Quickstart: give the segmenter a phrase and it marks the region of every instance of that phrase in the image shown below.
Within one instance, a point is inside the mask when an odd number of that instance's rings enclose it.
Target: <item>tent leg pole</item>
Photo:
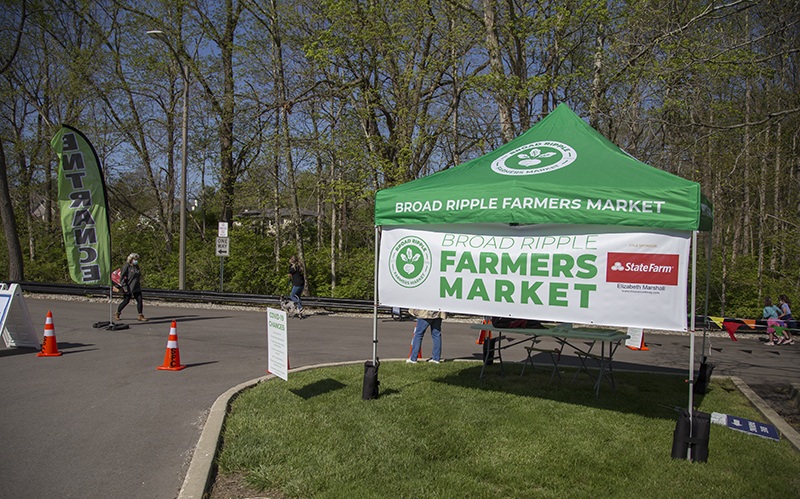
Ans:
[[[374,270],[373,311],[373,365],[377,365],[377,345],[378,341],[377,336],[377,328],[378,320],[377,322],[378,308],[378,278],[379,256],[380,230],[380,226],[375,226],[375,245],[374,249],[375,253],[374,260]]]
[[[710,287],[711,257],[712,247],[711,245],[712,235],[711,231],[707,231],[707,262],[706,283],[705,292],[704,313],[703,336],[703,361],[705,362],[706,358],[710,356],[710,349],[711,345],[709,341],[708,355],[706,355],[706,339],[708,332],[708,307]]]
[[[689,415],[689,437],[692,438],[693,399],[694,371],[695,345],[695,331],[696,279],[697,243],[697,231],[692,231],[692,271],[691,292],[690,333],[690,355],[689,378],[689,405],[688,409]],[[687,452],[687,459],[691,461],[691,445]]]

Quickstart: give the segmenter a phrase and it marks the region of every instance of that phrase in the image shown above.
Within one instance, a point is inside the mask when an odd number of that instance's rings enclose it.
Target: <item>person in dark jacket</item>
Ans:
[[[135,253],[131,253],[127,258],[126,263],[122,268],[120,274],[120,282],[123,292],[123,301],[121,302],[115,315],[115,320],[120,320],[120,314],[133,297],[137,303],[138,321],[147,321],[143,314],[143,305],[141,287],[141,273],[139,265],[139,255]]]
[[[302,302],[300,296],[301,295],[305,285],[304,271],[302,263],[296,255],[293,255],[289,261],[289,268],[288,275],[291,280],[291,284],[290,299],[295,303],[299,315],[303,310]]]

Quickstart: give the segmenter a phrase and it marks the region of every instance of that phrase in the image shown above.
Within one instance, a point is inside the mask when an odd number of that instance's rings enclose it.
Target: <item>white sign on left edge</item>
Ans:
[[[0,332],[5,343],[6,347],[17,347],[40,348],[40,343],[29,314],[24,298],[21,287],[15,283],[9,286],[0,282]]]
[[[284,380],[288,380],[288,348],[287,325],[287,315],[285,311],[268,308],[267,313],[268,364],[268,372]]]

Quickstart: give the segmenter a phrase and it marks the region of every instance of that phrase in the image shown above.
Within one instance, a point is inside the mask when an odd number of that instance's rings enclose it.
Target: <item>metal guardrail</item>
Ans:
[[[287,295],[268,295],[237,293],[224,293],[212,291],[186,291],[145,288],[142,293],[146,298],[180,302],[199,302],[225,304],[267,305],[279,306],[281,296]],[[108,295],[108,286],[50,283],[24,282],[15,282],[22,287],[23,291],[31,293],[54,294],[99,297],[104,297]],[[347,311],[372,312],[374,304],[371,300],[346,299],[326,297],[302,297],[304,306],[328,310]],[[736,334],[758,333],[762,334],[766,328],[766,321],[759,320],[755,325],[737,329]],[[702,331],[704,324],[711,330],[723,330],[719,326],[702,315],[697,315],[695,322],[698,331]],[[379,305],[378,312],[391,314],[393,309],[389,306]],[[400,316],[407,311],[403,309]],[[116,297],[121,294],[115,293]]]
[[[225,293],[210,291],[186,291],[145,288],[141,291],[146,298],[172,301],[262,305],[279,305],[281,295],[268,295],[237,293]],[[103,297],[108,295],[108,286],[27,282],[15,282],[22,287],[23,291],[31,293],[56,294],[96,297]],[[369,300],[345,299],[325,297],[302,297],[304,306],[332,310],[373,311],[374,303]],[[379,305],[377,310],[384,313],[392,313],[391,307]]]

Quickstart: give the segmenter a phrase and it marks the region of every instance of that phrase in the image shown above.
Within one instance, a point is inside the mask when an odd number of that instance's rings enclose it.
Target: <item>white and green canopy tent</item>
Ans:
[[[622,151],[563,104],[522,135],[490,153],[463,164],[377,193],[375,213],[376,235],[376,304],[462,313],[615,326],[687,331],[687,291],[690,243],[697,231],[711,228],[711,208],[700,191],[700,185],[645,164]],[[377,358],[377,323],[375,319],[374,362]]]

